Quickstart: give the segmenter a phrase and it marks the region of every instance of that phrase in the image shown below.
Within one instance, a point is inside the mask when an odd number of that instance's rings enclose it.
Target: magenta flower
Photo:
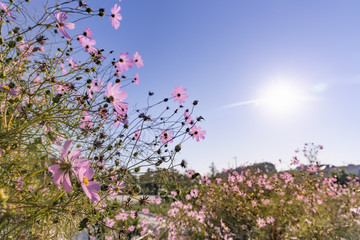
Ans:
[[[125,116],[127,112],[128,107],[128,103],[124,102],[123,100],[128,97],[126,91],[121,91],[119,90],[121,85],[120,83],[116,83],[113,87],[112,84],[111,82],[110,82],[105,93],[107,97],[107,101],[112,104],[113,108],[115,109],[117,113],[123,116]]]
[[[56,15],[54,14],[58,27],[59,33],[60,31],[63,35],[69,39],[70,39],[70,37],[65,30],[65,28],[71,30],[75,28],[75,24],[73,23],[63,23],[68,20],[68,19],[65,12],[63,12],[59,11]]]
[[[69,152],[72,140],[67,140],[61,150],[60,160],[58,160],[58,164],[50,166],[48,169],[52,174],[54,184],[59,188],[61,183],[62,183],[64,190],[68,192],[72,190],[72,187],[70,179],[70,175],[77,172],[82,167],[89,168],[90,164],[89,160],[85,158],[80,158],[81,153],[81,149],[76,149],[71,152]]]
[[[204,136],[206,133],[206,131],[201,131],[201,127],[199,127],[195,125],[191,128],[191,131],[189,133],[190,136],[191,134],[192,138],[196,138],[196,141],[200,141],[198,140],[203,139],[206,137]]]
[[[128,52],[125,52],[120,54],[120,58],[118,62],[117,61],[115,65],[117,69],[117,74],[121,74],[125,69],[125,71],[129,69],[130,68],[132,68],[132,63],[135,61],[131,58],[127,58],[128,54]]]
[[[16,19],[16,18],[12,16],[12,12],[9,10],[8,9],[6,4],[1,2],[0,3],[0,7],[4,10],[5,14],[6,12],[8,16],[14,19]]]
[[[163,130],[160,136],[160,139],[163,141],[161,142],[166,144],[170,142],[171,144],[173,141],[173,132],[168,132],[165,130]]]
[[[139,83],[139,74],[135,74],[133,83],[135,84],[133,85],[138,85]]]
[[[185,103],[185,99],[183,99],[188,97],[188,95],[184,93],[188,90],[186,89],[182,89],[182,87],[180,84],[178,87],[174,88],[174,92],[172,94],[173,97],[175,97],[174,99],[175,103],[177,101],[179,101],[180,105],[182,103]]]
[[[90,53],[97,53],[97,49],[94,47],[93,47],[96,43],[96,41],[94,40],[90,40],[89,38],[82,36],[84,35],[79,35],[79,43],[84,47],[84,51]]]
[[[134,64],[139,68],[142,66],[144,66],[143,61],[141,57],[142,56],[138,54],[138,53],[137,51],[134,55]]]
[[[121,9],[121,7],[116,4],[115,4],[111,10],[111,16],[110,18],[112,25],[115,29],[118,29],[120,25],[120,21],[122,20],[122,17],[120,13],[119,13]]]
[[[91,168],[87,168],[81,167],[78,172],[78,176],[81,183],[81,185],[84,191],[88,198],[92,201],[98,201],[100,200],[100,196],[98,195],[96,191],[99,191],[101,188],[99,184],[93,181],[90,181],[93,177],[95,173],[94,172]]]

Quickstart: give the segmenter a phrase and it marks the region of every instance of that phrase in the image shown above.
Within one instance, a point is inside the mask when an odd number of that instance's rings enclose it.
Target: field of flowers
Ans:
[[[295,171],[269,173],[255,169],[229,170],[218,176],[206,177],[188,169],[187,175],[178,183],[171,170],[178,166],[187,167],[186,161],[177,162],[176,157],[185,141],[202,141],[206,133],[200,126],[203,118],[195,112],[198,100],[190,101],[185,88],[177,86],[160,100],[156,99],[153,92],[149,92],[147,102],[141,107],[134,103],[127,103],[128,92],[139,84],[139,73],[130,71],[144,67],[142,56],[137,52],[131,53],[102,49],[90,27],[77,28],[78,25],[100,20],[118,30],[122,18],[118,0],[108,12],[103,8],[93,9],[90,1],[44,1],[43,5],[25,0],[0,2],[0,232],[0,239],[72,239],[80,233],[90,239],[329,239],[358,239],[360,235],[360,191],[358,178],[348,176],[345,182],[320,172],[316,157],[322,146],[307,145],[304,152],[310,164],[301,166],[296,156],[291,164],[301,167]],[[159,170],[164,187],[152,197],[146,196],[136,175],[148,167]],[[126,199],[118,200],[126,194]]]

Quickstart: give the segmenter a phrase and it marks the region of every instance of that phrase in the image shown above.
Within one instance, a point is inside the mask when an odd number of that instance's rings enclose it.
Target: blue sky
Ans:
[[[144,59],[145,67],[140,70],[140,85],[134,91],[130,91],[129,101],[141,101],[149,90],[154,91],[158,97],[169,96],[174,88],[180,84],[188,90],[189,100],[198,99],[200,103],[197,112],[207,120],[200,125],[207,131],[205,142],[184,144],[180,159],[184,158],[189,162],[189,166],[203,173],[208,171],[208,167],[213,161],[218,169],[234,166],[233,157],[237,156],[238,164],[250,164],[256,162],[268,161],[277,164],[277,168],[286,168],[296,148],[301,148],[306,141],[324,145],[324,149],[319,157],[321,162],[339,165],[360,162],[358,150],[360,141],[360,28],[359,1],[306,0],[298,1],[290,1],[192,0],[173,1],[165,0],[124,0],[120,3],[123,20],[119,29],[114,31],[107,19],[93,23],[92,28],[98,47],[105,46],[120,52],[127,51],[131,53],[138,51]],[[273,86],[280,83],[291,86],[300,91],[306,99],[280,113],[263,104],[247,104],[228,108],[224,106],[259,99]],[[105,7],[107,14],[117,1],[107,1]],[[111,38],[103,36],[102,31],[112,32]],[[279,159],[286,163],[279,164]]]

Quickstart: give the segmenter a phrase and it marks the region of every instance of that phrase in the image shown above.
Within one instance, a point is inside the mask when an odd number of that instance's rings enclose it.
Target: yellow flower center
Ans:
[[[89,182],[88,183],[88,179],[84,176],[83,177],[83,182],[85,185],[86,186],[87,186]]]
[[[67,168],[67,164],[63,163],[61,163],[60,166],[60,168]]]
[[[3,87],[2,85],[2,89],[8,91],[11,89],[9,87],[4,85]]]

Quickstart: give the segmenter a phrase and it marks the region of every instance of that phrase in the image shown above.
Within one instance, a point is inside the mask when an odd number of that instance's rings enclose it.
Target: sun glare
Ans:
[[[270,85],[263,89],[260,96],[259,105],[263,106],[269,111],[274,112],[279,114],[283,114],[292,112],[296,111],[300,107],[300,103],[305,99],[302,94],[302,88],[296,84],[283,82],[279,82]]]

